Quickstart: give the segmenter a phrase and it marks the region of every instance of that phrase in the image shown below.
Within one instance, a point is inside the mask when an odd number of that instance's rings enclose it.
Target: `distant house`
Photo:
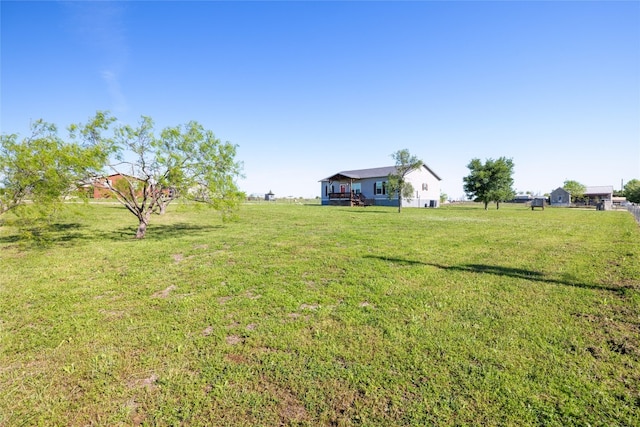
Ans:
[[[612,208],[613,198],[613,186],[591,186],[585,188],[583,200],[578,203],[589,206],[595,206],[602,210],[609,210]],[[570,206],[571,202],[571,194],[563,188],[558,188],[551,192],[550,203],[553,206]]]
[[[95,180],[92,185],[92,197],[95,199],[109,198],[113,196],[109,189],[109,185],[114,186],[121,180],[125,179],[125,176],[121,174],[112,174],[103,179]]]
[[[602,208],[602,210],[608,210],[612,209],[613,195],[613,186],[593,186],[589,187],[586,187],[584,194],[585,201],[587,205],[592,206],[597,206],[598,208]]]
[[[571,194],[563,188],[560,187],[550,193],[550,205],[553,206],[568,207],[571,203]]]
[[[396,166],[365,169],[341,171],[321,180],[321,205],[342,205],[346,206],[365,205],[398,206],[398,196],[393,194],[389,198],[388,176],[396,172]],[[415,193],[411,200],[403,200],[402,207],[439,207],[441,178],[424,163],[420,167],[406,174],[406,181],[412,184]]]
[[[534,198],[532,195],[528,194],[519,194],[521,195],[516,195],[512,201],[514,203],[527,203],[534,199]]]
[[[618,197],[614,196],[613,198],[612,196],[612,203],[614,207],[623,207],[627,205],[628,203],[626,197]]]
[[[275,201],[275,194],[270,190],[269,192],[265,194],[264,199],[266,201]]]
[[[125,183],[119,184],[121,181],[129,179],[139,181],[138,179],[133,177],[117,173],[108,176],[104,178],[98,179],[93,182],[91,186],[90,197],[96,199],[109,198],[114,197],[112,193],[109,189],[110,186],[116,188],[124,187]],[[141,191],[138,191],[139,195],[141,195]]]

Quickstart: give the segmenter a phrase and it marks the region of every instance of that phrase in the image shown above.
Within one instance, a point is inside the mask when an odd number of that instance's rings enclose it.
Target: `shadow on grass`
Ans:
[[[580,282],[571,280],[561,280],[549,277],[542,272],[530,270],[491,265],[481,264],[465,264],[448,266],[439,264],[399,258],[370,255],[365,255],[364,258],[372,258],[404,265],[420,265],[436,267],[443,270],[464,272],[480,274],[489,274],[499,276],[503,276],[545,283],[557,284],[587,289],[605,290],[615,292],[622,292],[622,288]]]
[[[112,230],[99,230],[77,223],[56,223],[44,226],[25,228],[24,232],[0,237],[0,244],[23,243],[32,246],[44,246],[63,243],[70,244],[86,241],[97,241],[101,240],[118,241],[136,240],[135,236],[137,227],[133,225]],[[187,235],[200,235],[222,227],[221,225],[196,225],[185,223],[178,223],[174,224],[158,225],[149,224],[144,240],[151,241],[159,241],[171,239]]]
[[[351,214],[385,214],[383,215],[396,214],[397,216],[397,207],[375,206],[355,206],[351,207],[347,206],[333,206],[330,205],[321,207],[326,208],[328,209],[335,208],[343,212]]]
[[[31,242],[37,245],[58,242],[66,242],[83,238],[83,233],[79,231],[84,225],[77,223],[64,223],[42,224],[22,224],[18,223],[20,230],[18,233],[0,237],[0,244],[7,243]]]
[[[174,224],[168,224],[158,225],[150,224],[147,229],[145,236],[143,240],[158,241],[170,239],[187,235],[200,235],[213,230],[222,228],[222,225],[196,225],[185,223],[178,223]],[[137,229],[136,225],[115,230],[108,233],[104,233],[106,238],[112,240],[135,239]]]

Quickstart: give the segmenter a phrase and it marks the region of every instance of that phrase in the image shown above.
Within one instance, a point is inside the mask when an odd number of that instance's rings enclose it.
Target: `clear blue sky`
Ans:
[[[108,110],[123,123],[135,124],[141,115],[152,116],[159,128],[197,120],[223,140],[239,145],[238,159],[244,162],[245,179],[238,181],[244,192],[261,194],[272,190],[278,196],[319,196],[319,180],[342,170],[392,165],[391,153],[407,147],[442,177],[442,190],[454,199],[463,196],[462,179],[472,158],[510,157],[515,163],[515,187],[518,191],[549,192],[570,179],[589,185],[612,185],[618,190],[622,180],[640,179],[640,2],[501,2],[152,2],[25,2],[1,1],[1,132],[27,135],[30,121],[41,118],[64,128],[70,124],[85,121],[98,110]]]

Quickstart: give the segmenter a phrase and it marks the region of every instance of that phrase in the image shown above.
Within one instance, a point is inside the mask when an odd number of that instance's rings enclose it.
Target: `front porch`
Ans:
[[[374,200],[365,198],[361,192],[357,194],[353,192],[332,192],[328,194],[329,201],[328,205],[341,206],[367,206],[374,205]]]

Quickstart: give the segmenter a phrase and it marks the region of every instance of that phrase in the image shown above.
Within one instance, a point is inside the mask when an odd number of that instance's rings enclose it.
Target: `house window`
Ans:
[[[382,181],[376,181],[374,185],[374,194],[379,195],[385,195],[386,193],[386,182]]]
[[[422,186],[422,190],[424,191],[428,191],[428,185],[427,183],[423,183]]]
[[[352,187],[352,191],[357,195],[361,193],[361,183],[353,183],[351,189]]]

